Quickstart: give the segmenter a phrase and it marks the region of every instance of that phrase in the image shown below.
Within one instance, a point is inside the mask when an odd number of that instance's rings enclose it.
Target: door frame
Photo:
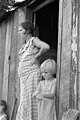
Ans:
[[[61,67],[61,48],[59,48],[60,49],[60,53],[59,50],[57,51],[57,57],[59,55],[59,57],[57,58],[57,64],[60,64],[56,66],[59,66],[59,68],[56,74],[56,79],[58,78],[58,81],[57,81],[57,88],[56,89],[58,89],[56,90],[57,91],[57,95],[56,96],[57,98],[56,98],[56,103],[55,103],[56,104],[56,113],[57,113],[57,119],[58,119],[58,115],[59,115],[59,89],[61,89],[59,88],[60,87],[60,83],[59,83],[60,82],[60,75],[59,74],[60,74],[60,69],[62,69],[60,68]],[[33,9],[32,13],[33,13],[33,24],[34,24],[34,27],[36,25],[36,12],[40,10],[46,6],[55,1],[55,0],[47,0],[43,2],[40,4],[37,7]],[[59,18],[60,17],[59,14],[58,14],[58,24],[59,24]],[[59,42],[57,46],[59,46]],[[63,7],[59,5],[60,7]],[[59,11],[60,11],[60,8],[59,8]],[[58,25],[58,28],[59,28],[59,25]],[[58,58],[60,59],[58,60]],[[59,35],[58,36],[59,37]],[[59,13],[59,12],[58,13]],[[59,34],[59,33],[58,34]],[[59,62],[58,61],[59,61]]]

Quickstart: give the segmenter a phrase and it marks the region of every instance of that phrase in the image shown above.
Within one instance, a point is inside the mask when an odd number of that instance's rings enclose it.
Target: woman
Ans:
[[[37,37],[33,37],[33,34],[35,30],[33,26],[30,22],[23,22],[19,27],[19,34],[21,38],[21,40],[22,38],[24,42],[25,40],[25,44],[22,47],[19,52],[19,61],[20,59],[18,70],[18,74],[20,81],[20,103],[18,109],[17,116],[17,120],[37,120],[38,117],[37,102],[32,96],[41,78],[40,70],[39,65],[38,58],[49,49],[49,45],[46,43],[42,41],[38,38]]]

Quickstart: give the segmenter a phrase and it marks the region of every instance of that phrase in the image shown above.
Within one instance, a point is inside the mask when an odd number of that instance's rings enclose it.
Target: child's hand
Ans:
[[[39,93],[36,97],[36,99],[41,100],[43,100],[43,98]]]

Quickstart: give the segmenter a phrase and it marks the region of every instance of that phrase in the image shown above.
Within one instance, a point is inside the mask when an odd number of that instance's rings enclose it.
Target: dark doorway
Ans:
[[[58,37],[58,18],[59,4],[59,0],[56,0],[51,3],[47,5],[41,9],[36,12],[36,24],[38,25],[39,29],[39,38],[43,41],[47,42],[50,46],[50,50],[46,53],[45,58],[42,59],[52,58],[56,60],[57,58],[57,51]]]

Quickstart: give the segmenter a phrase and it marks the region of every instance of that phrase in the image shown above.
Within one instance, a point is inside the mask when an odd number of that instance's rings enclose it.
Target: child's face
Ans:
[[[53,76],[51,73],[47,72],[42,72],[42,76],[46,79],[44,80],[50,80]]]

